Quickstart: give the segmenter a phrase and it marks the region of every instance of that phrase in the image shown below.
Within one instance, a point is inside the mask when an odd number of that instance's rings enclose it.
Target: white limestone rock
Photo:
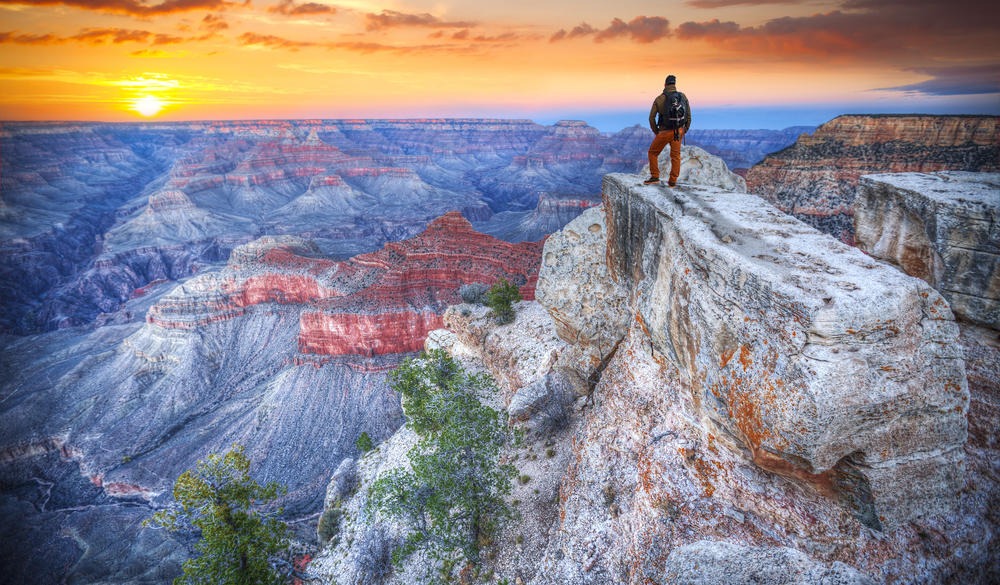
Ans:
[[[692,394],[693,416],[716,428],[721,436],[745,449],[760,467],[801,479],[847,504],[862,522],[876,529],[890,528],[915,518],[950,510],[963,483],[968,392],[956,325],[946,302],[924,282],[901,273],[785,215],[757,197],[695,186],[671,190],[636,185],[636,175],[606,175],[604,189],[609,239],[607,256],[611,276],[629,287],[636,321],[640,323],[653,349],[665,355],[680,369]]]
[[[826,564],[817,562],[801,552],[787,547],[748,547],[720,541],[699,541],[673,550],[667,560],[665,574],[667,582],[677,585],[743,585],[749,583],[765,583],[769,585],[874,585],[874,581],[851,567],[840,562]]]
[[[682,185],[697,185],[712,186],[729,191],[741,193],[747,193],[746,181],[738,175],[730,171],[724,161],[720,158],[711,154],[699,147],[690,145],[682,145],[681,152],[681,169],[677,181]],[[669,173],[671,165],[668,146],[658,157],[661,178],[665,184]],[[642,170],[643,176],[649,176],[649,166],[647,163]]]
[[[609,275],[605,256],[607,245],[607,232],[603,207],[589,209],[546,240],[535,294],[537,302],[547,309],[555,323],[559,337],[583,353],[581,367],[588,374],[610,355],[623,336],[630,316],[626,304],[626,290]]]
[[[908,274],[925,280],[947,299],[955,315],[1000,331],[1000,174],[961,172],[877,174],[862,177],[854,214],[855,236],[859,248],[874,256],[895,264]]]

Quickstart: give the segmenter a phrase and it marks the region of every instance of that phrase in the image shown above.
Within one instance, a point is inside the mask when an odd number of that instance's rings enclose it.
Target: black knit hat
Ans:
[[[665,85],[671,85],[676,84],[676,77],[672,74],[667,76],[665,81]]]

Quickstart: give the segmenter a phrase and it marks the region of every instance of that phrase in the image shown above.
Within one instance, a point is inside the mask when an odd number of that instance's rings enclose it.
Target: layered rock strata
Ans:
[[[1000,173],[941,172],[930,174],[909,173],[868,175],[861,178],[858,198],[855,203],[854,221],[857,246],[867,253],[893,263],[908,274],[923,279],[942,294],[958,317],[1000,330]]]
[[[848,242],[853,241],[852,213],[859,180],[863,174],[890,172],[933,172],[947,170],[1000,172],[1000,118],[991,116],[873,115],[843,115],[822,125],[812,134],[803,136],[793,145],[769,156],[749,170],[746,177],[750,192],[759,195],[780,209],[829,234]]]
[[[374,356],[412,352],[421,349],[428,332],[441,327],[444,308],[460,301],[458,289],[462,284],[491,283],[502,277],[519,285],[522,297],[533,300],[541,242],[513,244],[478,233],[458,212],[451,212],[430,223],[425,231],[411,239],[386,245],[382,250],[339,262],[324,258],[313,243],[292,236],[266,237],[235,249],[225,270],[193,278],[153,306],[147,314],[147,321],[161,328],[190,330],[243,315],[248,307],[268,303],[296,306],[300,310],[298,348],[300,353],[325,356]]]

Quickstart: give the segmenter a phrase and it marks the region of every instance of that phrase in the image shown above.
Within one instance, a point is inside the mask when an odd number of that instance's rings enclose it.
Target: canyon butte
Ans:
[[[412,438],[386,373],[423,346],[446,348],[472,368],[492,372],[502,392],[488,399],[528,431],[525,445],[505,455],[521,468],[513,499],[521,515],[499,532],[479,581],[536,583],[879,583],[989,582],[997,577],[997,429],[1000,379],[997,333],[998,176],[994,173],[883,174],[860,178],[847,214],[841,199],[828,199],[832,214],[854,215],[849,247],[745,193],[757,166],[743,180],[707,151],[732,150],[741,137],[719,132],[717,145],[685,146],[680,190],[638,185],[649,131],[636,127],[608,136],[576,121],[547,126],[504,120],[324,121],[135,125],[4,124],[2,181],[0,463],[4,582],[166,582],[178,574],[183,545],[139,522],[167,502],[174,477],[206,454],[244,443],[258,479],[285,483],[284,515],[313,559],[308,570],[329,583],[369,582],[358,569],[399,527],[365,521],[365,488],[379,471],[399,465]],[[881,127],[830,167],[892,173],[864,157],[905,134],[909,151],[975,150],[930,170],[994,171],[999,151],[995,117],[949,117],[911,129],[908,117],[854,117],[852,123]],[[514,324],[499,327],[482,306],[461,304],[460,286],[502,278],[516,282],[523,296]],[[335,505],[345,510],[336,543],[312,545],[320,512]],[[387,575],[386,583],[422,582],[420,559]],[[743,144],[787,145],[795,136],[747,133]],[[364,431],[380,446],[361,458],[354,441]],[[917,130],[944,126],[954,134],[949,145]],[[825,139],[821,130],[798,143]]]

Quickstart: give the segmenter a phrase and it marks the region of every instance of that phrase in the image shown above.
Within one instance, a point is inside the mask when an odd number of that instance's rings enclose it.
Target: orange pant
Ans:
[[[669,183],[676,183],[680,170],[681,141],[686,130],[683,127],[676,130],[662,130],[657,133],[649,148],[648,154],[651,178],[660,178],[658,158],[660,154],[669,143],[670,149],[671,168],[669,175]]]

